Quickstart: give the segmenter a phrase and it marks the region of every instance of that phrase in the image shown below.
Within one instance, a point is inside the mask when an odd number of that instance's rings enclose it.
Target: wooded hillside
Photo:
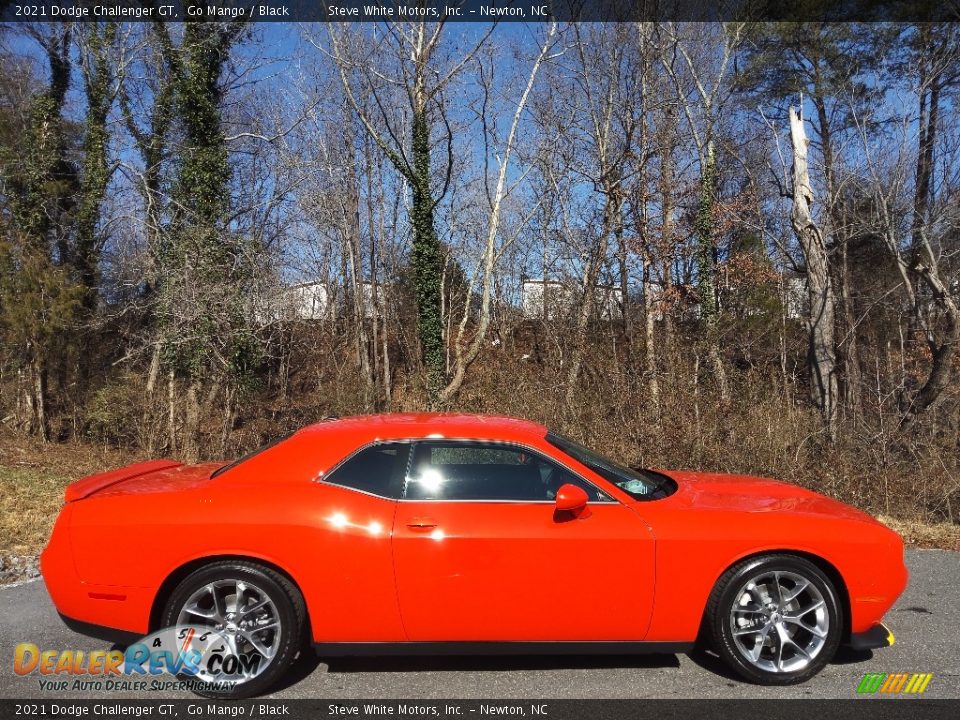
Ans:
[[[880,512],[955,522],[960,508],[960,310],[960,27],[952,25],[665,23],[480,25],[470,24],[251,25],[243,23],[92,23],[19,25],[0,29],[0,411],[9,428],[54,442],[75,439],[187,459],[235,456],[321,416],[414,409],[467,410],[532,417],[630,463],[774,474]]]

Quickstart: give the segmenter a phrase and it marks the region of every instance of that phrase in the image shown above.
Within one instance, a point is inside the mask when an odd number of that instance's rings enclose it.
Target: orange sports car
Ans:
[[[823,668],[841,644],[870,649],[890,645],[894,638],[880,622],[908,582],[901,537],[862,512],[808,490],[773,480],[716,474],[629,469],[534,422],[500,417],[433,414],[388,414],[321,421],[234,463],[189,465],[161,459],[87,477],[67,486],[64,505],[40,564],[54,604],[67,622],[90,631],[104,627],[141,635],[165,628],[189,627],[186,642],[212,634],[245,662],[219,663],[195,674],[211,683],[208,694],[231,697],[254,695],[271,686],[310,642],[321,655],[356,654],[563,652],[581,653],[684,652],[706,642],[743,678],[763,685],[804,682]]]

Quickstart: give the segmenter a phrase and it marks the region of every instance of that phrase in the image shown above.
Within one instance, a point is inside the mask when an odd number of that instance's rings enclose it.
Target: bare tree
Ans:
[[[507,134],[495,155],[498,166],[495,185],[492,192],[488,194],[489,214],[486,225],[486,234],[479,276],[471,279],[456,336],[454,342],[454,360],[452,377],[440,396],[443,401],[449,401],[460,389],[467,370],[480,354],[490,323],[495,264],[510,242],[497,242],[500,233],[503,204],[522,179],[509,183],[507,178],[511,160],[519,137],[519,127],[541,66],[548,60],[557,30],[557,24],[554,20],[549,25],[539,51],[532,63],[524,86],[515,107]],[[466,343],[466,337],[474,286],[478,281],[480,286],[480,299],[479,322],[470,341]],[[534,208],[527,213],[527,220],[537,208],[534,203]]]
[[[492,27],[464,52],[444,62],[439,56],[446,23],[445,18],[439,22],[387,23],[383,38],[369,38],[381,51],[389,49],[393,56],[392,67],[386,67],[381,56],[375,60],[358,52],[359,37],[353,36],[353,45],[344,30],[328,25],[331,52],[339,72],[347,101],[369,134],[410,186],[412,193],[410,222],[413,232],[412,258],[417,306],[418,333],[426,375],[426,387],[432,403],[439,399],[445,373],[442,307],[442,253],[434,219],[434,211],[448,190],[454,163],[452,133],[442,98],[443,92],[473,58],[492,31]],[[440,189],[435,188],[432,150],[434,130],[439,125],[445,129],[446,158]],[[402,128],[384,101],[383,94],[399,89],[405,98],[410,120],[408,128]],[[361,99],[361,92],[373,100],[369,108]]]
[[[709,38],[710,26],[696,25],[682,31],[674,22],[661,25],[662,36],[660,51],[661,64],[673,82],[678,102],[688,122],[688,127],[695,146],[700,170],[700,195],[696,223],[697,245],[697,267],[700,305],[707,332],[708,351],[721,399],[725,402],[729,399],[729,390],[725,368],[720,354],[716,320],[718,311],[715,275],[714,224],[719,179],[715,147],[716,134],[722,111],[731,91],[729,80],[734,54],[742,42],[746,26],[742,23],[726,23],[719,27],[719,42],[711,42]]]
[[[957,346],[960,341],[960,309],[950,277],[951,267],[960,251],[954,246],[960,220],[955,197],[948,189],[955,187],[956,179],[944,184],[948,191],[944,196],[933,195],[927,165],[933,161],[928,152],[931,134],[937,130],[924,121],[917,130],[913,193],[910,192],[910,154],[903,150],[912,146],[911,120],[908,114],[901,119],[899,141],[892,161],[884,158],[871,141],[867,124],[858,120],[865,171],[863,190],[869,198],[872,221],[868,228],[879,235],[893,260],[915,324],[929,352],[929,362],[926,378],[916,391],[905,393],[900,427],[909,428],[927,411],[939,402],[950,385]],[[957,147],[952,147],[954,157],[944,165],[956,168]],[[916,89],[921,98],[931,91],[922,84]]]
[[[793,209],[791,217],[793,228],[804,253],[809,300],[808,357],[812,381],[811,386],[814,401],[820,411],[825,428],[832,441],[836,435],[838,388],[834,334],[835,322],[834,314],[835,300],[829,265],[828,250],[824,235],[811,213],[814,197],[809,175],[807,153],[808,143],[802,117],[792,106],[789,110],[791,143],[793,152]]]
[[[587,233],[590,240],[583,263],[580,281],[581,301],[575,313],[570,361],[566,374],[566,399],[568,406],[573,404],[583,362],[588,326],[596,311],[597,285],[606,261],[611,241],[618,245],[624,244],[624,209],[639,125],[641,86],[635,83],[637,47],[627,25],[600,26],[589,30],[573,25],[575,62],[568,71],[574,110],[572,139],[580,149],[580,156],[572,170],[582,176],[598,195],[601,206],[599,229]]]
[[[651,68],[656,59],[655,29],[652,23],[637,23],[638,62],[640,92],[639,139],[636,161],[639,165],[631,200],[636,238],[642,260],[642,289],[644,324],[644,350],[647,384],[656,422],[660,423],[662,414],[656,329],[657,317],[663,317],[666,339],[669,346],[671,332],[670,317],[665,301],[669,294],[672,276],[671,270],[674,187],[673,182],[673,140],[676,121],[674,103],[658,103],[652,99],[663,88]],[[650,212],[650,198],[659,195],[659,238],[654,238]],[[659,157],[659,175],[655,181],[648,166],[650,157]],[[621,292],[625,298],[630,288],[624,276],[621,282]]]

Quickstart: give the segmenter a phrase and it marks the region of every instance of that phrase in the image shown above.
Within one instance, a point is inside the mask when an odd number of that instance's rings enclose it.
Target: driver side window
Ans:
[[[608,501],[608,497],[596,488],[550,460],[523,448],[495,443],[439,441],[417,443],[406,480],[405,498],[414,500],[509,501],[549,502],[554,500],[559,487],[568,483],[576,485],[586,491],[591,501]]]

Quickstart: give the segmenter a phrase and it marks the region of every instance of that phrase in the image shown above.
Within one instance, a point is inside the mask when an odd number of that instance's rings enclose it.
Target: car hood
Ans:
[[[782,512],[876,522],[870,515],[831,498],[789,483],[765,478],[739,475],[682,471],[667,471],[666,474],[677,482],[679,490],[672,496],[676,502],[692,508],[755,513],[778,513]]]

